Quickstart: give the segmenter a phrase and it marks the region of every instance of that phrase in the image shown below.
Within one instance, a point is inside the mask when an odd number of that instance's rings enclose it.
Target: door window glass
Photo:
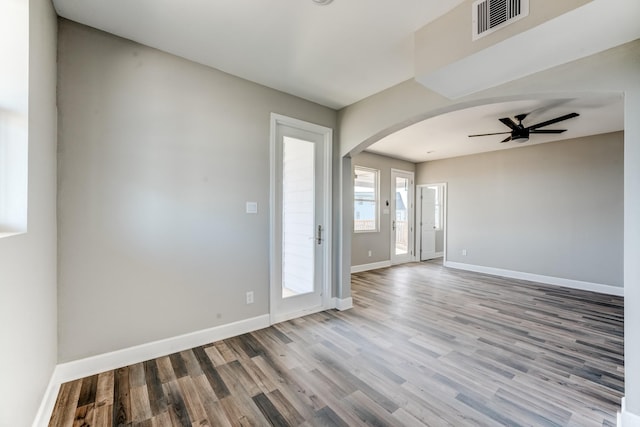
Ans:
[[[283,137],[283,228],[282,269],[283,273],[282,288],[282,298],[313,292],[314,288],[314,246],[315,208],[314,204],[315,168],[314,143],[289,137]]]

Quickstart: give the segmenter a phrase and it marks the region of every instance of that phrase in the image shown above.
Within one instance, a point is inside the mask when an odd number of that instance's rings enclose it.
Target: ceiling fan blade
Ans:
[[[530,133],[533,134],[557,134],[562,133],[566,131],[566,129],[556,130],[549,130],[533,129],[535,130],[530,130]]]
[[[579,116],[579,114],[577,113],[571,113],[563,116],[533,125],[528,127],[528,129],[533,130],[556,123],[575,117]]]
[[[512,140],[512,138],[510,135],[509,137],[501,141],[501,143],[503,143],[508,142]]]
[[[515,129],[517,128],[517,124],[510,118],[506,117],[508,118],[501,118],[498,120],[507,126],[511,129]]]
[[[512,133],[510,132],[499,132],[497,133],[491,133],[481,134],[469,135],[469,137],[473,137],[488,136],[494,135],[507,134]]]

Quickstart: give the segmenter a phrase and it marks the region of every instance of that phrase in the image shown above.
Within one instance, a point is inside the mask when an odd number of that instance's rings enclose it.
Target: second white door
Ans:
[[[438,192],[438,187],[419,187],[420,209],[420,239],[419,252],[421,261],[436,258],[436,211]]]
[[[414,173],[410,172],[392,169],[391,174],[390,214],[391,224],[391,260],[392,264],[397,264],[409,262],[414,260],[413,227],[414,195]]]

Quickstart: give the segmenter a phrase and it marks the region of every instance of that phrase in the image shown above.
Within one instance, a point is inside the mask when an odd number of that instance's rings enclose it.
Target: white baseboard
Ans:
[[[625,398],[623,396],[621,406],[622,406],[621,411],[617,415],[617,427],[640,427],[640,416],[632,413],[626,410]]]
[[[252,318],[178,336],[123,349],[74,361],[58,364],[53,376],[62,383],[137,363],[228,338],[265,328],[270,326],[268,314]]]
[[[624,288],[615,286],[588,282],[542,275],[490,267],[481,266],[449,261],[445,261],[443,266],[451,268],[488,274],[493,275],[517,279],[570,288],[618,296],[624,296]]]
[[[65,363],[58,364],[55,368],[33,423],[34,427],[47,426],[56,402],[61,384],[78,379],[163,356],[254,331],[269,327],[272,323],[269,314],[178,336],[148,343],[111,352]],[[342,299],[331,298],[331,308],[346,310],[352,308],[353,304],[351,297]],[[326,307],[319,307],[315,310],[291,314],[292,318],[318,311],[326,310]],[[288,319],[276,319],[276,321],[283,321]]]
[[[55,370],[49,382],[37,413],[32,425],[34,427],[43,427],[48,426],[58,395],[61,383],[60,381],[56,380]]]
[[[376,269],[389,267],[392,265],[390,260],[386,260],[386,261],[377,262],[375,263],[365,264],[353,266],[351,268],[351,273],[355,273],[367,271]]]
[[[61,384],[78,379],[170,354],[268,327],[270,327],[269,314],[252,318],[195,332],[123,349],[74,361],[58,364],[55,368],[33,424],[34,427],[47,426],[53,410]]]
[[[350,297],[342,299],[337,298],[333,298],[333,304],[336,309],[340,311],[348,310],[349,309],[353,308],[353,299]]]

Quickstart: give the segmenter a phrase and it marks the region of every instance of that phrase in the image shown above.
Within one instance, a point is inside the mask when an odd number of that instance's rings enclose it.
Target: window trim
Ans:
[[[355,233],[375,233],[380,232],[380,171],[381,170],[364,166],[354,165],[353,170],[353,186],[354,190],[353,199],[354,206],[353,211],[353,226],[352,231]],[[355,188],[356,170],[360,170],[374,173],[375,185],[374,199],[375,205],[374,211],[375,217],[375,229],[361,230],[356,230],[355,205],[358,201],[369,201],[371,200],[357,199],[356,197]]]

